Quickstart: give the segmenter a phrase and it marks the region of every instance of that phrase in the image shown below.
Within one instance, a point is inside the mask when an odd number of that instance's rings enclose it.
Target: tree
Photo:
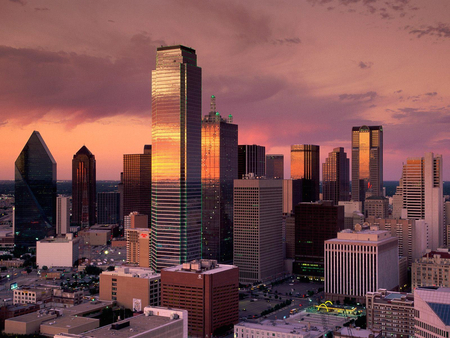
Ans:
[[[46,271],[47,269],[48,271],[48,268],[45,264],[42,268],[42,270]]]

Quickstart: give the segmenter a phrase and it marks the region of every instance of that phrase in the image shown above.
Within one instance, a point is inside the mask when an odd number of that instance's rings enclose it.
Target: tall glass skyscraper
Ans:
[[[320,167],[320,147],[317,145],[311,145],[305,144],[303,145],[291,145],[291,178],[294,180],[301,180],[302,190],[302,202],[319,201]]]
[[[34,131],[15,162],[15,243],[18,248],[27,248],[36,245],[36,241],[55,234],[56,212],[56,162],[38,131]]]
[[[244,175],[253,174],[257,177],[265,176],[265,147],[257,145],[238,145],[238,178],[242,179]]]
[[[341,148],[334,148],[332,152],[329,153],[328,157],[322,167],[323,168],[322,172],[323,180],[322,178],[323,192],[323,200],[332,200],[336,206],[339,201],[350,201],[349,180],[349,160],[346,153],[344,152],[344,148],[340,147]]]
[[[201,257],[201,129],[201,68],[197,67],[197,59],[195,50],[181,45],[157,48],[156,68],[152,73],[152,202],[151,219],[152,235],[151,246],[152,250],[151,263],[153,269],[159,271],[163,268],[175,265]]]
[[[284,155],[280,154],[267,154],[266,157],[266,169],[265,171],[266,175],[265,175],[267,179],[284,179]]]
[[[86,146],[82,146],[77,153],[73,156],[72,165],[72,223],[82,227],[87,227],[96,224],[96,164],[95,157]]]
[[[223,119],[216,110],[215,97],[212,95],[210,113],[203,118],[202,123],[202,225],[202,245],[202,258],[207,259],[214,259],[221,263],[233,263],[233,229],[232,225],[233,219],[233,180],[238,178],[238,126],[232,123],[232,118],[230,114],[227,120]]]
[[[382,126],[358,126],[352,128],[352,200],[365,202],[366,197],[383,195],[383,130]]]

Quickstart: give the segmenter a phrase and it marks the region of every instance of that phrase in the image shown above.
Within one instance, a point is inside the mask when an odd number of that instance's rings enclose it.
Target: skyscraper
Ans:
[[[38,131],[34,131],[15,162],[15,243],[17,247],[22,247],[26,248],[36,245],[36,241],[55,234],[56,210],[56,162]]]
[[[322,171],[323,178],[322,182],[323,188],[323,200],[332,200],[336,206],[339,201],[349,201],[350,199],[349,191],[350,187],[349,180],[349,160],[346,153],[344,152],[344,148],[340,147],[341,148],[335,148],[329,154],[322,166],[323,170]]]
[[[56,233],[57,235],[61,234],[65,234],[70,232],[70,206],[71,204],[70,197],[62,196],[58,196],[57,199],[57,204],[56,209],[57,207],[56,216]]]
[[[284,179],[284,155],[268,154],[266,156],[266,175],[265,175],[267,179]]]
[[[135,211],[148,216],[149,223],[147,227],[150,227],[151,203],[151,186],[152,172],[151,174],[152,149],[152,145],[144,145],[144,154],[124,154],[123,159],[123,215],[126,216]]]
[[[157,48],[156,68],[152,73],[152,205],[151,217],[152,237],[152,268],[158,272],[165,267],[176,265],[192,260],[200,258],[201,254],[201,95],[201,68],[197,67],[197,58],[194,50],[184,46],[178,45]]]
[[[98,224],[120,224],[120,192],[101,192],[97,194],[98,208],[97,207],[98,215]]]
[[[408,158],[406,164],[403,165],[402,178],[401,176],[402,189],[397,189],[397,191],[401,191],[403,203],[402,204],[402,218],[419,219],[424,219],[429,227],[430,231],[428,243],[429,249],[434,250],[443,245],[444,241],[443,206],[444,202],[443,193],[443,182],[442,173],[443,167],[442,156],[431,153],[426,153],[424,157],[412,158]]]
[[[352,200],[364,202],[366,197],[373,196],[383,196],[383,130],[382,126],[362,126],[352,128]]]
[[[96,165],[95,156],[90,152],[86,146],[82,146],[77,153],[73,156],[72,165],[72,223],[82,227],[88,227],[96,223]]]
[[[302,202],[310,202],[319,200],[320,162],[320,147],[317,145],[291,145],[291,179],[295,180],[299,179],[302,180]]]
[[[232,224],[233,220],[233,180],[238,178],[237,152],[238,148],[238,126],[232,123],[232,118],[230,114],[227,120],[223,119],[216,110],[214,94],[211,99],[211,106],[210,113],[203,118],[202,123],[202,235],[202,258],[207,259],[213,259],[221,263],[231,263],[233,250]]]
[[[243,175],[252,174],[257,177],[265,176],[265,147],[257,145],[238,145],[238,178],[242,179]]]

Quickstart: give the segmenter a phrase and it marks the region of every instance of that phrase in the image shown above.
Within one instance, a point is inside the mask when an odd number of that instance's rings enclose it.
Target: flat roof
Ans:
[[[58,317],[51,321],[46,322],[41,324],[42,325],[54,327],[58,327],[66,329],[67,328],[71,328],[79,326],[82,326],[88,323],[96,321],[99,325],[99,319],[97,319],[85,317],[79,316],[81,317],[75,316],[61,316],[63,317]]]
[[[43,322],[49,320],[53,318],[56,318],[57,314],[48,314],[50,313],[44,314],[40,314],[38,310],[35,312],[26,314],[19,316],[6,319],[10,321],[21,322],[25,323],[32,322],[39,319]]]
[[[103,301],[97,300],[99,301],[92,302],[92,301],[66,308],[63,308],[63,314],[66,315],[73,315],[71,316],[79,315],[83,315],[83,314],[92,312],[100,310],[108,306],[112,306],[114,302],[112,301]]]
[[[203,270],[199,272],[195,270],[183,270],[181,265],[165,268],[162,270],[166,271],[175,272],[179,272],[191,274],[213,274],[233,269],[238,267],[233,265],[219,264],[217,264],[214,268],[207,270]]]

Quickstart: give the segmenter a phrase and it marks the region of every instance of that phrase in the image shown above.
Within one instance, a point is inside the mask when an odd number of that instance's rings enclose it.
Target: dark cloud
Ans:
[[[428,92],[430,93],[426,93],[423,95],[432,96],[436,96],[437,94],[437,92]]]
[[[421,38],[422,36],[427,35],[436,37],[441,38],[450,38],[450,26],[447,24],[443,23],[439,23],[435,26],[422,26],[421,28],[417,29],[413,29],[409,26],[404,27],[410,30],[409,34],[417,35],[416,36],[417,38]]]
[[[26,1],[24,0],[8,0],[11,2],[19,4],[23,6],[27,5],[26,4]]]
[[[25,124],[42,118],[49,112],[58,113],[73,125],[87,121],[92,121],[103,117],[126,113],[132,115],[139,115],[150,114],[151,105],[150,84],[151,69],[155,63],[156,46],[166,43],[159,41],[153,41],[146,34],[137,34],[131,38],[124,48],[123,55],[115,59],[95,57],[88,55],[62,51],[56,52],[27,48],[14,48],[0,45],[0,100],[2,104],[2,118],[18,120]]]
[[[49,8],[45,7],[41,7],[43,8],[34,8],[35,11],[49,11]]]
[[[301,42],[300,38],[296,37],[298,38],[292,38],[276,39],[272,41],[272,44],[278,45],[289,44],[300,44]]]
[[[358,65],[361,69],[364,69],[371,68],[373,64],[373,62],[366,62],[360,61]]]
[[[395,93],[400,93],[404,90],[402,90],[401,89],[394,92]]]
[[[342,100],[353,101],[372,101],[376,96],[377,98],[377,93],[373,91],[370,91],[365,93],[359,94],[343,94],[339,95],[339,98],[342,102]]]
[[[115,21],[113,20],[108,20],[108,22],[115,23]]]

